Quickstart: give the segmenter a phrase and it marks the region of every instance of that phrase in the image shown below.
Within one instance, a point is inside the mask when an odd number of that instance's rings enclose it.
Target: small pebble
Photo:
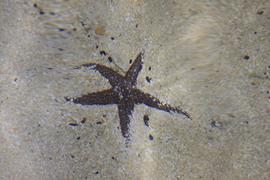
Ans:
[[[105,35],[105,28],[102,26],[98,26],[97,28],[96,26],[95,33],[98,35]]]

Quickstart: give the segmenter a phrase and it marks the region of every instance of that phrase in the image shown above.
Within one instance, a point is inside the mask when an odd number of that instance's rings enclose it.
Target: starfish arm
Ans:
[[[112,89],[108,89],[110,90],[99,91],[101,92],[96,92],[84,95],[80,97],[72,98],[66,98],[67,101],[70,101],[76,104],[87,105],[103,105],[114,104],[118,104],[119,102],[119,98],[118,94],[113,91]]]
[[[129,80],[129,83],[130,81],[132,85],[136,85],[137,78],[139,74],[139,73],[142,69],[143,62],[144,52],[143,50],[142,52],[140,52],[129,69],[127,72],[125,77]]]
[[[109,83],[113,86],[115,86],[120,82],[124,80],[124,77],[115,71],[110,68],[103,65],[92,63],[88,63],[90,64],[83,64],[82,66],[87,68],[96,70],[104,77],[109,80]]]
[[[173,107],[168,104],[165,104],[163,103],[155,97],[147,93],[145,93],[137,89],[134,89],[133,92],[133,94],[136,104],[144,104],[150,107],[151,107],[164,111],[169,112],[173,112],[177,113],[182,114],[188,118],[191,119],[191,116],[186,112],[180,108],[178,107]]]
[[[129,134],[130,126],[130,118],[132,115],[132,114],[134,107],[134,103],[127,99],[123,99],[119,102],[118,106],[118,110],[120,122],[120,125],[122,136],[128,140],[130,140],[130,132]]]

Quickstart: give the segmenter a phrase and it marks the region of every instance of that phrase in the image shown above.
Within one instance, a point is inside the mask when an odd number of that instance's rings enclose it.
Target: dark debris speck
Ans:
[[[38,9],[39,11],[39,13],[40,15],[44,15],[46,13],[39,7],[38,6],[35,2],[33,5],[33,7]]]
[[[80,137],[75,138],[78,140],[80,140]]]
[[[131,59],[130,59],[129,62],[131,65],[133,60]]]
[[[150,133],[149,135],[149,140],[151,140],[151,142],[154,138]]]
[[[100,55],[105,56],[108,54],[103,50],[101,50],[100,53]]]
[[[149,116],[148,115],[144,115],[143,119],[144,121],[145,126],[149,127]]]
[[[151,82],[152,78],[151,78],[147,76],[146,75],[146,80],[149,84]]]
[[[250,57],[247,55],[245,55],[244,58],[246,60],[248,60]]]
[[[97,171],[93,174],[97,174],[95,175],[99,174],[99,171]]]
[[[56,14],[53,12],[48,13],[53,16]]]
[[[78,126],[78,124],[76,123],[70,123],[67,125],[72,126]]]
[[[113,60],[111,56],[109,56],[108,59],[109,62],[111,63]]]
[[[261,15],[265,12],[262,10],[257,12],[258,15]]]
[[[101,125],[102,123],[103,122],[100,121],[96,122],[96,124]]]
[[[83,27],[86,25],[82,20],[81,22],[80,22]]]
[[[85,123],[87,119],[84,117],[81,121],[82,125],[83,124]]]
[[[213,121],[212,120],[210,124],[212,128],[221,128],[222,126],[223,125],[219,122],[214,120]]]

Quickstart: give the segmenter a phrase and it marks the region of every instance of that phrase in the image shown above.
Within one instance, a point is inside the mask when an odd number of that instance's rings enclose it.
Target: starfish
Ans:
[[[170,106],[172,105],[162,103],[160,100],[155,97],[136,88],[137,80],[139,73],[142,69],[143,65],[144,51],[139,53],[139,54],[124,76],[118,73],[112,69],[103,65],[97,64],[96,63],[84,64],[82,66],[88,69],[98,71],[101,75],[107,79],[112,87],[109,89],[97,92],[87,94],[80,97],[70,98],[66,98],[67,101],[70,101],[76,104],[87,105],[108,105],[117,104],[118,108],[118,112],[120,121],[120,125],[122,136],[127,139],[131,138],[130,137],[129,129],[130,121],[135,105],[139,104],[143,104],[156,109],[168,112],[173,112],[177,113],[182,114],[191,120],[191,116],[180,108]]]

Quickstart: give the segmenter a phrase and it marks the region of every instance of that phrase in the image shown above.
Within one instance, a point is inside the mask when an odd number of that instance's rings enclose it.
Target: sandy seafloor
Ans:
[[[0,0],[0,163],[0,180],[90,180],[101,179],[186,180],[270,180],[270,174],[270,0],[103,0]],[[143,90],[174,106],[180,106],[191,114],[193,119],[189,120],[178,114],[167,113],[142,105],[135,106],[131,126],[132,142],[127,148],[120,133],[117,106],[82,106],[66,102],[64,96],[72,97],[109,88],[109,82],[97,72],[73,68],[85,63],[99,63],[110,67],[121,74],[130,66],[130,59],[134,59],[141,49],[145,49],[144,67],[138,78],[138,88]],[[149,118],[149,127],[145,126],[143,118],[146,114]],[[100,55],[100,51],[106,51],[107,56]],[[150,84],[145,77],[151,78]],[[70,122],[78,126],[69,126]],[[112,62],[107,59],[110,55]],[[154,139],[149,139],[150,134]]]

